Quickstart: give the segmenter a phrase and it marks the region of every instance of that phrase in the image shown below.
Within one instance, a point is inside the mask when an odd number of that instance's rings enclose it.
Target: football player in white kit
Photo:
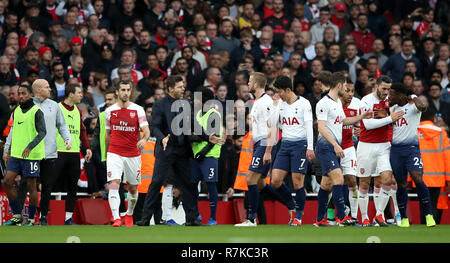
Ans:
[[[387,226],[383,214],[390,197],[392,181],[392,170],[389,159],[391,145],[392,129],[391,123],[400,119],[404,113],[403,111],[393,112],[388,116],[380,118],[378,112],[389,112],[389,103],[388,96],[392,82],[391,78],[385,75],[381,75],[376,81],[375,86],[375,90],[361,99],[362,111],[366,111],[371,110],[375,112],[375,119],[363,119],[360,124],[361,125],[360,136],[357,151],[357,177],[359,177],[358,203],[361,214],[362,226],[370,226],[370,222],[367,215],[369,199],[368,193],[372,175],[379,175],[381,179],[381,188],[377,210],[374,220],[379,226]]]
[[[393,123],[393,137],[390,155],[390,160],[393,172],[398,185],[397,194],[397,200],[399,209],[401,216],[401,227],[409,227],[409,221],[407,217],[407,206],[408,196],[406,187],[407,183],[408,171],[415,184],[418,198],[426,214],[426,225],[431,227],[436,225],[432,212],[429,190],[422,180],[423,170],[423,165],[419,148],[418,129],[420,123],[421,115],[428,107],[418,99],[416,95],[407,96],[409,90],[402,84],[396,83],[392,85],[389,96],[392,107],[390,111],[395,112],[402,111],[405,113],[402,118]]]
[[[244,222],[234,225],[240,227],[253,227],[257,225],[256,220],[256,213],[259,202],[259,191],[263,191],[272,196],[280,196],[270,184],[266,184],[264,180],[268,173],[271,167],[272,161],[276,154],[276,129],[278,118],[278,111],[273,99],[269,95],[265,93],[265,88],[267,81],[266,77],[263,73],[257,72],[253,72],[249,79],[249,85],[250,91],[254,93],[255,97],[255,101],[250,112],[250,118],[252,130],[252,134],[254,145],[252,159],[246,178],[247,179],[249,203],[247,218]]]
[[[281,145],[273,165],[271,184],[285,201],[286,204],[290,203],[295,205],[295,214],[291,218],[289,225],[294,226],[301,226],[303,212],[306,201],[306,195],[304,187],[304,179],[308,166],[308,162],[315,158],[313,146],[314,135],[313,134],[313,118],[311,104],[307,99],[297,95],[293,92],[292,80],[288,77],[284,76],[279,76],[275,81],[273,85],[276,89],[281,99],[279,103],[279,127],[282,131],[282,138]],[[293,185],[295,192],[295,204],[290,192],[284,182],[284,177],[291,171]]]
[[[332,196],[337,212],[337,224],[341,226],[354,224],[350,216],[345,216],[345,209],[343,187],[344,180],[339,159],[346,157],[341,146],[343,126],[355,124],[364,118],[370,118],[374,115],[372,111],[367,111],[360,115],[352,117],[346,117],[340,98],[343,94],[346,81],[346,72],[337,72],[332,74],[329,82],[323,85],[331,87],[329,93],[318,102],[316,106],[316,111],[319,135],[316,148],[316,155],[320,162],[322,167],[322,175],[321,186],[318,195],[318,214],[314,226],[328,226],[329,224],[326,219],[325,215],[328,203],[328,196],[330,191],[332,191]]]

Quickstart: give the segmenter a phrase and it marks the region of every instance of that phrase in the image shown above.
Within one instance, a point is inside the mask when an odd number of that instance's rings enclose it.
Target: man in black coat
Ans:
[[[185,134],[185,127],[190,131],[191,127],[191,109],[183,106],[190,106],[188,101],[182,99],[185,89],[183,79],[179,76],[173,75],[167,78],[166,83],[168,90],[168,95],[154,103],[152,110],[152,121],[150,128],[152,136],[156,137],[155,154],[154,175],[146,196],[142,213],[142,219],[136,223],[140,226],[148,226],[158,201],[160,189],[164,182],[168,170],[173,169],[174,173],[175,184],[181,191],[181,195],[183,206],[186,216],[186,226],[200,226],[201,222],[197,219],[199,215],[196,199],[194,195],[194,187],[197,187],[193,182],[190,171],[190,160],[193,154],[190,144],[189,139]],[[172,111],[178,109],[177,105],[179,106],[183,105],[178,112]],[[176,123],[182,119],[182,123]],[[189,112],[184,111],[189,109]]]

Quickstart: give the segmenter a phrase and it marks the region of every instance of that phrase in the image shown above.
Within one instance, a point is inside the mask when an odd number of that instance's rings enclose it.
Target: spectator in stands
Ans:
[[[38,21],[36,17],[24,16],[20,21],[20,25],[19,23],[20,30],[24,33],[20,36],[19,41],[19,49],[21,50],[25,48],[28,44],[28,41],[31,36],[38,28]]]
[[[77,21],[78,13],[71,11],[69,13],[68,11],[65,17],[65,21],[62,26],[62,29],[61,34],[68,38],[69,39],[71,39],[77,35]]]
[[[406,61],[410,60],[414,61],[419,72],[420,72],[420,62],[418,58],[414,56],[412,52],[414,48],[413,42],[410,38],[406,38],[402,40],[402,51],[399,53],[390,56],[388,60],[382,68],[382,73],[386,74],[392,78],[393,82],[401,81],[403,75],[405,71],[405,67]]]
[[[11,86],[15,85],[18,81],[14,71],[11,71],[11,64],[9,58],[5,56],[1,56],[0,59],[0,85],[2,86],[6,85],[7,86]]]
[[[255,10],[255,4],[252,2],[245,2],[243,5],[243,10],[242,14],[239,18],[238,23],[239,21],[239,29],[241,30],[244,28],[252,28],[252,25],[251,20],[254,14]]]
[[[146,29],[143,29],[139,34],[139,44],[136,48],[137,58],[137,62],[142,72],[142,69],[146,64],[147,59],[150,54],[153,53],[153,49],[150,44],[151,36],[150,32]]]
[[[389,36],[389,46],[390,50],[387,52],[391,55],[397,54],[401,52],[402,48],[402,38],[400,34],[394,34]]]
[[[94,72],[94,84],[91,91],[93,99],[94,104],[95,108],[104,103],[104,98],[106,90],[107,92],[108,86],[108,76],[105,74],[97,72]]]
[[[402,36],[405,37],[412,39],[414,45],[418,45],[420,44],[420,40],[419,36],[415,30],[413,28],[414,21],[412,17],[413,16],[408,16],[404,18],[402,22]]]
[[[323,69],[332,72],[344,71],[348,71],[348,66],[340,57],[340,48],[339,44],[335,43],[333,43],[330,47],[328,51],[328,56],[323,63]]]
[[[213,52],[221,50],[227,50],[231,55],[231,53],[234,49],[240,45],[240,40],[234,37],[233,34],[233,25],[231,20],[227,19],[223,19],[220,23],[220,36],[216,39],[212,41],[211,50]]]
[[[389,24],[385,16],[384,16],[380,7],[380,4],[376,1],[371,0],[373,1],[369,1],[368,6],[369,10],[368,17],[368,26],[370,30],[376,37],[377,38],[379,38],[383,40],[387,40],[389,35]]]
[[[372,52],[365,54],[364,55],[362,58],[368,60],[370,57],[375,56],[377,59],[379,67],[381,68],[388,59],[388,57],[383,53],[385,49],[383,40],[379,38],[377,38],[373,40],[372,45]]]
[[[205,55],[197,50],[198,43],[195,35],[194,32],[188,32],[185,38],[186,38],[185,43],[183,48],[175,53],[172,59],[171,66],[172,68],[173,66],[174,68],[176,59],[177,59],[182,56],[182,50],[183,50],[185,46],[189,46],[192,50],[193,54],[192,53],[192,58],[196,60],[199,64],[201,69],[202,70],[206,69],[207,65],[206,59]]]
[[[104,0],[93,0],[92,3],[94,9],[97,16],[99,20],[99,23],[98,28],[104,28],[109,29],[110,27],[110,18],[109,20],[107,16],[105,16],[104,11],[105,11]]]
[[[163,0],[154,0],[150,1],[152,8],[152,9],[145,13],[143,17],[144,27],[150,31],[151,33],[155,33],[156,31],[156,27],[155,27],[158,23],[158,22],[162,21],[162,15],[166,10],[166,2]]]
[[[210,87],[212,87],[215,91],[217,87],[217,86],[220,82],[222,79],[222,73],[219,67],[209,67],[206,71],[206,77],[203,83],[203,86]]]
[[[327,7],[323,7],[320,9],[319,22],[315,24],[311,27],[310,31],[312,35],[312,43],[314,44],[318,42],[322,42],[323,40],[323,33],[326,27],[330,26],[334,29],[336,38],[335,39],[337,43],[339,40],[339,30],[337,26],[333,24],[330,20],[330,9]]]
[[[375,35],[371,33],[368,27],[368,15],[363,13],[361,13],[358,17],[358,29],[351,32],[357,45],[363,52],[365,54],[372,52],[372,44],[376,37]]]
[[[282,47],[286,32],[290,29],[292,19],[289,15],[284,12],[284,5],[283,0],[272,0],[273,8],[273,14],[268,17],[264,19],[264,23],[271,26],[273,29],[273,44],[282,50]]]
[[[320,59],[322,62],[325,61],[325,60],[327,56],[328,50],[324,43],[322,42],[317,42],[314,46],[315,51],[316,55],[315,58]]]
[[[122,52],[120,59],[120,65],[123,66],[127,66],[130,68],[131,78],[134,83],[136,83],[143,78],[142,72],[136,69],[135,68],[136,51],[132,48],[124,48]],[[117,83],[119,79],[119,67],[116,67],[111,73],[111,80],[113,83]]]
[[[324,29],[323,33],[323,37],[322,41],[325,45],[328,49],[330,45],[336,42],[336,34],[333,28],[334,27],[328,26]]]
[[[50,73],[46,67],[39,63],[39,51],[35,48],[31,46],[24,49],[24,61],[21,63],[17,65],[17,70],[18,69],[21,76],[27,76],[30,70],[34,70],[38,72],[40,78],[43,78],[50,81],[51,77]]]
[[[52,91],[52,99],[56,101],[56,102],[60,102],[64,97],[66,82],[66,80],[64,66],[62,63],[53,63],[52,68],[52,74],[53,78],[50,82],[50,86]]]
[[[423,95],[424,91],[424,82],[420,79],[413,81],[412,90],[413,94],[419,96]]]
[[[432,67],[432,64],[436,55],[436,44],[433,38],[429,37],[426,37],[422,39],[421,45],[417,51],[417,56],[420,61],[421,67],[424,71],[424,77],[428,76]]]
[[[58,37],[56,42],[55,59],[59,62],[63,63],[66,67],[70,64],[71,58],[70,60],[71,52],[70,46],[69,44],[69,40],[66,36],[62,35]]]
[[[235,48],[231,53],[230,56],[231,62],[230,60],[231,65],[233,68],[237,68],[240,62],[241,63],[244,59],[244,55],[249,54],[257,61],[260,61],[261,59],[264,55],[260,49],[259,49],[256,41],[255,41],[250,29],[244,29],[240,31],[240,46]]]
[[[67,68],[66,73],[66,78],[68,79],[73,78],[77,79],[78,84],[82,84],[83,80],[82,72],[84,64],[84,60],[83,57],[79,56],[77,57],[73,57],[71,60],[70,64]]]
[[[448,127],[450,124],[450,104],[445,102],[441,99],[442,89],[442,88],[439,82],[431,82],[429,86],[428,97],[429,107],[434,109],[436,113],[436,117],[440,117],[446,124]]]
[[[345,57],[344,61],[348,66],[350,78],[351,79],[353,83],[355,83],[357,78],[358,72],[364,67],[367,62],[363,59],[358,56],[357,53],[357,44],[355,43],[348,43],[346,47],[345,53]]]

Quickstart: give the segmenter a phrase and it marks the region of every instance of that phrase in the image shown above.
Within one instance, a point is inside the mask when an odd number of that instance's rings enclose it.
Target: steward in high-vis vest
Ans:
[[[134,222],[140,221],[141,217],[141,213],[145,198],[152,180],[155,160],[155,156],[154,152],[156,143],[156,138],[150,136],[144,147],[144,148],[141,152],[141,179],[140,183],[137,187],[138,195],[138,199],[134,209],[133,218]],[[141,137],[143,134],[141,131]]]
[[[221,148],[225,141],[223,138],[222,117],[219,112],[215,109],[215,104],[208,102],[214,100],[214,94],[209,88],[204,88],[201,90],[202,98],[202,110],[200,110],[195,114],[194,129],[194,136],[191,136],[192,145],[194,157],[191,161],[191,171],[193,180],[206,182],[209,195],[210,207],[210,218],[206,225],[217,225],[216,216],[216,212],[218,200],[217,181],[218,183],[218,160],[220,156]],[[196,190],[196,198],[198,199],[199,192]],[[202,115],[203,110],[207,110],[206,113]],[[202,134],[195,133],[200,130]]]
[[[439,223],[442,212],[437,211],[437,209],[448,209],[448,194],[450,186],[450,146],[446,131],[433,124],[433,121],[422,118],[418,130],[419,143],[423,165],[423,180],[430,192],[431,204],[436,219],[436,223]]]
[[[246,178],[247,173],[252,160],[253,150],[253,142],[252,133],[250,130],[244,137],[240,154],[237,173],[233,189],[239,190],[248,191],[248,188]],[[266,177],[265,180],[267,184],[270,184],[270,177]]]
[[[152,137],[150,137],[145,145],[144,149],[141,152],[141,182],[138,186],[138,193],[142,194],[146,194],[150,185],[152,181],[154,167],[155,159],[154,151],[156,142],[156,138]]]
[[[72,215],[76,200],[77,184],[81,172],[80,157],[81,145],[86,149],[85,160],[88,164],[91,161],[92,153],[87,136],[86,129],[81,118],[81,112],[77,106],[81,101],[83,97],[83,92],[81,86],[78,84],[67,84],[65,92],[65,99],[58,104],[63,114],[65,121],[70,133],[72,141],[72,147],[67,151],[64,141],[59,133],[57,135],[57,141],[58,157],[55,170],[60,177],[64,177],[65,181],[68,182],[65,187],[67,191],[65,224],[70,225],[74,224],[72,220]]]
[[[37,105],[35,105],[32,99],[32,91],[30,86],[20,86],[18,90],[19,106],[14,110],[13,117],[13,125],[9,136],[11,136],[11,145],[6,145],[3,157],[6,164],[6,175],[4,179],[5,186],[10,205],[14,215],[12,219],[5,223],[5,225],[20,225],[22,222],[21,207],[17,198],[17,190],[14,186],[15,177],[19,174],[26,179],[28,190],[30,195],[29,214],[29,219],[24,225],[34,225],[34,220],[38,199],[36,183],[40,170],[40,160],[45,158],[44,138],[46,134],[45,119],[43,113]]]

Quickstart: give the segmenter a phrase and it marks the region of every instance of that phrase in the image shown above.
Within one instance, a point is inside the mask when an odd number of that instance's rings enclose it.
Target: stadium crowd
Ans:
[[[108,193],[106,171],[102,160],[99,138],[100,115],[114,96],[114,90],[120,81],[131,81],[133,86],[131,101],[144,108],[148,123],[152,123],[152,108],[155,102],[167,96],[168,89],[164,82],[169,76],[180,75],[185,83],[184,98],[191,100],[194,92],[204,87],[212,89],[216,100],[221,101],[225,111],[227,100],[235,101],[236,108],[233,113],[222,117],[227,130],[235,130],[242,124],[249,130],[249,125],[240,123],[236,114],[239,106],[255,99],[249,88],[249,77],[254,72],[262,72],[267,78],[266,94],[277,97],[276,91],[271,84],[280,75],[291,78],[295,93],[307,99],[312,106],[315,142],[318,134],[315,106],[323,96],[318,76],[323,71],[347,71],[355,87],[355,97],[361,98],[372,92],[378,76],[387,75],[395,82],[401,82],[414,94],[428,102],[429,108],[435,112],[434,124],[449,133],[450,119],[450,3],[445,0],[390,1],[382,0],[256,0],[252,1],[236,0],[40,0],[0,0],[0,127],[5,142],[11,125],[8,121],[13,111],[19,104],[18,93],[19,85],[32,85],[36,79],[46,79],[51,86],[51,98],[57,102],[63,102],[68,84],[81,84],[84,96],[78,105],[89,145],[81,144],[81,154],[85,155],[88,148],[92,149],[92,160],[84,163],[77,190],[98,197],[105,197]],[[239,159],[246,135],[229,131],[220,153],[217,192],[232,197],[235,192],[235,181],[239,166]],[[317,193],[319,189],[318,179],[321,169],[319,160],[313,160],[306,173],[305,188],[308,193]],[[53,191],[68,192],[61,176]],[[204,184],[200,192],[208,193]],[[286,180],[292,193],[291,181]]]

